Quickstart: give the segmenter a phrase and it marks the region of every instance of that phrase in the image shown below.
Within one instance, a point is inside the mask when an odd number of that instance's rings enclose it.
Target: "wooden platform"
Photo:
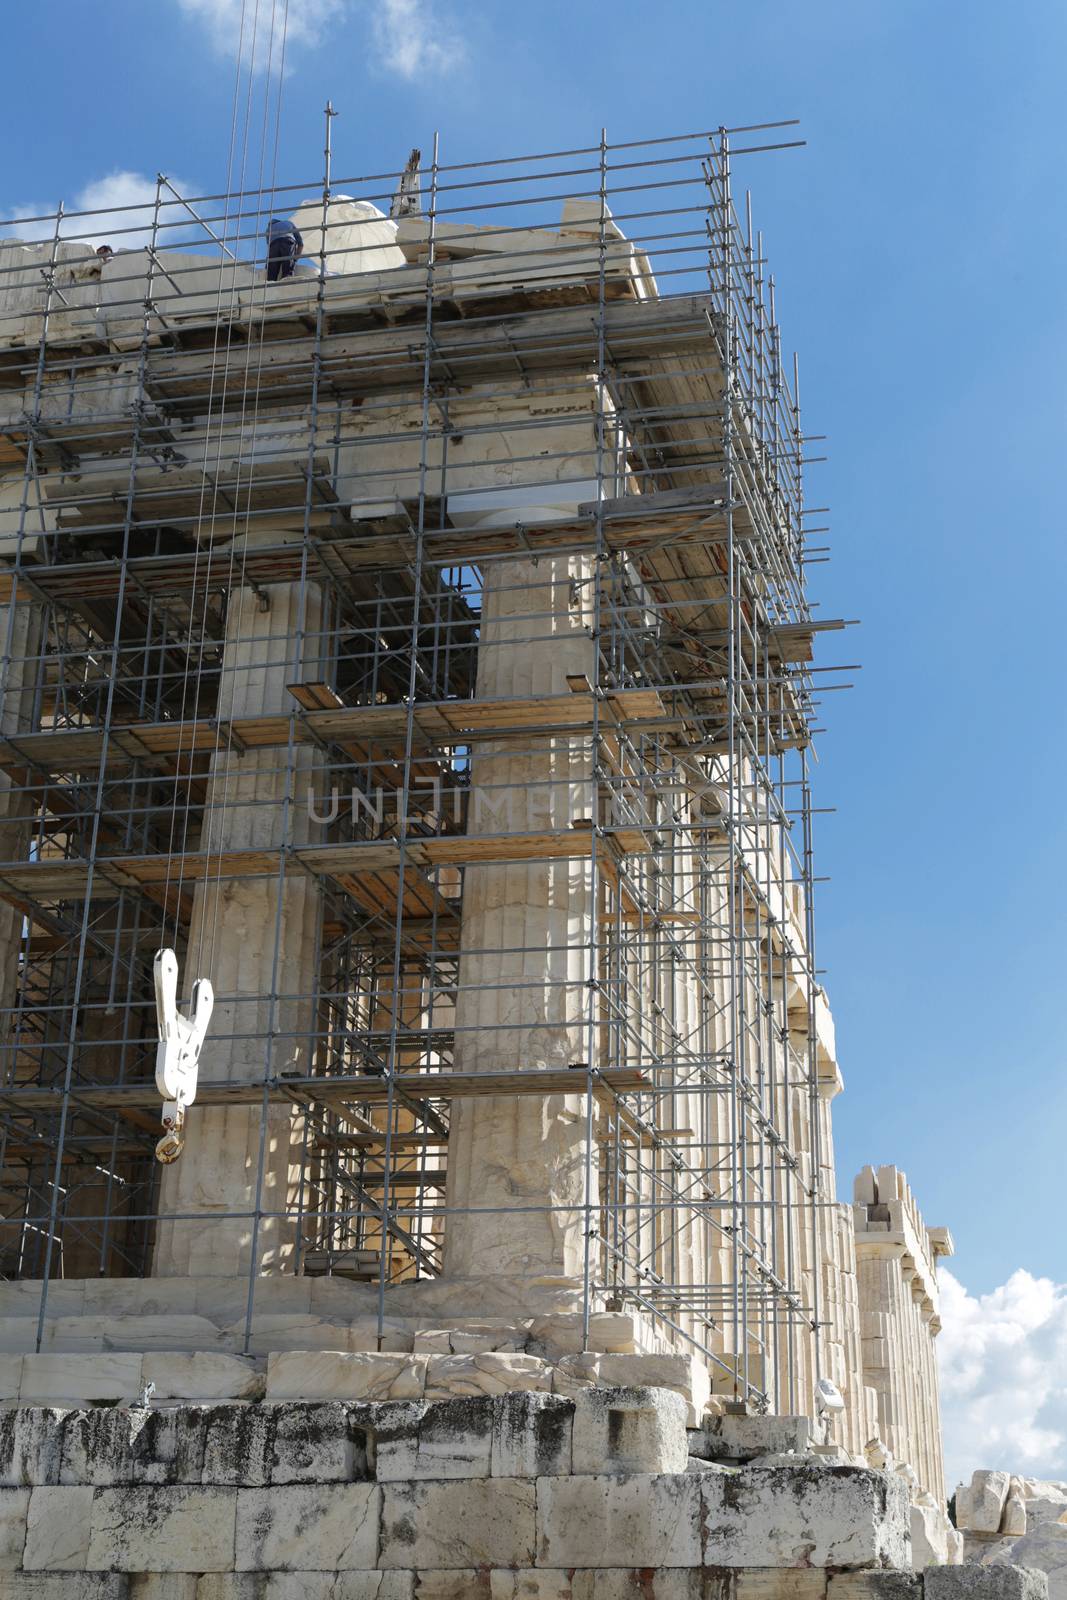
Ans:
[[[191,1117],[198,1108],[269,1104],[296,1106],[314,1104],[341,1111],[346,1104],[383,1105],[390,1099],[390,1082],[383,1074],[340,1077],[277,1078],[256,1082],[200,1082]],[[416,1100],[444,1100],[488,1096],[585,1095],[591,1076],[583,1065],[565,1069],[465,1073],[457,1072],[398,1072],[392,1080],[392,1093]],[[68,1094],[72,1103],[87,1110],[107,1112],[158,1111],[162,1100],[153,1083],[130,1085],[73,1084]],[[27,1086],[0,1087],[0,1111],[58,1114],[65,1096],[62,1088]],[[640,1070],[620,1068],[592,1072],[591,1086],[597,1100],[612,1100],[616,1095],[653,1092],[654,1085]]]

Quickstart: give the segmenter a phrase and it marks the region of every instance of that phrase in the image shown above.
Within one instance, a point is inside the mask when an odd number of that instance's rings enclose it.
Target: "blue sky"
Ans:
[[[973,1296],[990,1296],[1015,1273],[1067,1280],[1060,1165],[1067,1111],[1063,985],[1067,896],[1060,626],[1045,606],[1065,589],[1061,474],[1067,334],[1061,104],[1067,13],[1057,0],[931,5],[928,0],[669,0],[655,8],[629,0],[540,0],[536,6],[419,0],[293,0],[279,178],[301,180],[319,172],[325,98],[340,110],[334,133],[338,172],[392,170],[440,129],[443,161],[594,143],[603,124],[611,141],[797,116],[808,148],[754,161],[746,171],[777,279],[786,340],[800,349],[807,427],[828,436],[829,464],[813,469],[812,499],[833,506],[833,561],[813,569],[823,615],[862,618],[862,626],[823,648],[822,661],[862,661],[853,692],[828,697],[818,776],[820,863],[820,954],[833,1004],[847,1092],[836,1104],[842,1190],[860,1163],[894,1161],[908,1172],[928,1221],[952,1226],[959,1251],[953,1269]],[[223,183],[234,73],[224,45],[240,0],[50,0],[47,64],[40,55],[41,12],[23,5],[4,15],[9,58],[28,65],[8,75],[0,202],[5,211],[95,192],[117,173],[173,173],[202,193]]]

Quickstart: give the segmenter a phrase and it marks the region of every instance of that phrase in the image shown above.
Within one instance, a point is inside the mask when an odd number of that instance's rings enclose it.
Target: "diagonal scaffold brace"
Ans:
[[[178,963],[174,950],[164,948],[156,952],[153,965],[158,1035],[156,1067],[156,1086],[164,1101],[161,1120],[165,1131],[155,1147],[156,1159],[167,1165],[178,1159],[184,1146],[184,1124],[186,1108],[195,1100],[200,1052],[213,1009],[213,990],[209,979],[198,979],[193,985],[190,1017],[186,1017],[177,1008]]]

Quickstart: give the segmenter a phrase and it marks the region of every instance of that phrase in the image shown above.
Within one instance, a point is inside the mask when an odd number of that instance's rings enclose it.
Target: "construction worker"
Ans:
[[[266,234],[268,245],[267,268],[267,279],[272,282],[292,276],[297,261],[303,249],[303,237],[292,221],[274,218],[269,222]]]

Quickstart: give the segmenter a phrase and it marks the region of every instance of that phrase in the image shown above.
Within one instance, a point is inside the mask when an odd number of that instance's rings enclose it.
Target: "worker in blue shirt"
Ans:
[[[269,222],[266,234],[268,244],[267,267],[267,279],[272,282],[292,276],[297,261],[303,249],[303,237],[292,221],[274,218]]]

